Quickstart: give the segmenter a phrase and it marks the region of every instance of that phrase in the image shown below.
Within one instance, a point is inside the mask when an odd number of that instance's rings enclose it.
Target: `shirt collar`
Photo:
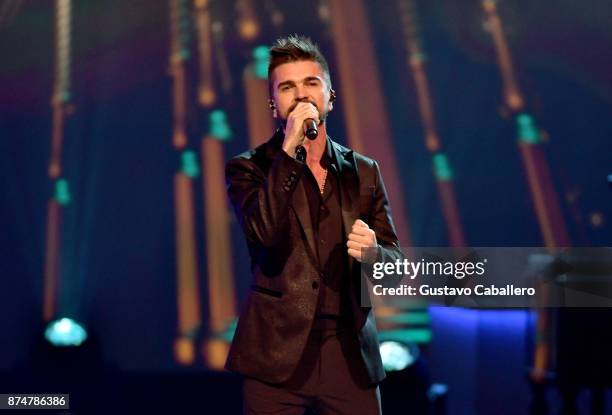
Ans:
[[[335,156],[335,152],[333,151],[332,142],[328,135],[326,141],[326,150],[323,154],[322,160],[325,167],[333,166],[333,170],[336,171],[338,170],[338,163]]]

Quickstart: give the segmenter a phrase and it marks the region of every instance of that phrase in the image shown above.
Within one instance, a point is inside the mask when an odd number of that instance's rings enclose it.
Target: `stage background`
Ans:
[[[65,124],[61,175],[69,181],[71,201],[64,211],[62,225],[63,266],[57,306],[84,323],[99,342],[106,365],[130,373],[207,371],[200,352],[191,365],[178,364],[173,345],[177,336],[177,251],[174,177],[181,164],[180,153],[173,146],[173,80],[169,74],[170,22],[168,2],[146,0],[73,2],[70,105],[73,109]],[[606,0],[538,2],[507,0],[497,4],[525,103],[524,110],[536,122],[556,199],[548,201],[558,206],[572,246],[610,246],[612,231],[612,190],[605,179],[612,171],[612,5]],[[414,1],[438,133],[453,171],[454,193],[466,242],[472,246],[540,246],[544,244],[517,141],[515,114],[505,106],[496,52],[480,2]],[[0,371],[18,371],[31,365],[32,351],[42,328],[48,209],[56,184],[48,175],[53,121],[51,103],[54,81],[54,2],[22,1],[13,13],[4,5],[0,34],[0,289]],[[449,384],[449,406],[459,408],[449,413],[476,413],[479,409],[500,407],[498,414],[527,407],[528,391],[525,369],[531,359],[526,343],[533,316],[525,312],[432,309],[428,362],[433,380]],[[397,181],[387,190],[405,206],[394,213],[405,217],[411,245],[446,246],[449,238],[419,110],[413,75],[408,65],[404,30],[396,1],[364,2],[380,89],[388,121],[374,120],[388,126],[393,160],[378,160],[383,165],[394,164]],[[225,112],[233,138],[223,142],[224,161],[250,147],[242,73],[257,45],[269,45],[276,36],[299,32],[314,38],[328,57],[338,97],[348,93],[340,87],[339,58],[329,22],[321,18],[318,2],[253,2],[259,33],[251,39],[241,38],[234,2],[211,2],[211,16],[224,24],[222,44],[232,85],[228,91],[217,88],[218,99],[213,107]],[[192,179],[200,304],[198,341],[205,338],[210,319],[205,208],[202,175]],[[192,27],[191,58],[186,60],[189,146],[199,153],[211,109],[197,105],[197,35]],[[238,224],[230,221],[232,275],[238,309],[250,286],[248,255]],[[331,138],[350,145],[342,98],[327,121]],[[282,12],[282,24],[271,24],[270,4]],[[376,134],[360,138],[376,144]]]

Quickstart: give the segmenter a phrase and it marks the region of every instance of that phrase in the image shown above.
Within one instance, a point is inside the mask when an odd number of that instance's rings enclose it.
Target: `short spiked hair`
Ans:
[[[268,76],[270,87],[270,91],[272,94],[272,74],[275,68],[285,63],[301,61],[313,61],[319,64],[323,72],[325,82],[330,89],[331,87],[331,82],[328,65],[326,60],[316,44],[308,37],[295,34],[289,36],[277,39],[270,49],[269,54],[270,59],[268,69]]]

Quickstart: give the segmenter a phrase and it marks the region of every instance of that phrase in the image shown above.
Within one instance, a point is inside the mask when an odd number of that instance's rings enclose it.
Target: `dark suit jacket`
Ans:
[[[288,379],[298,363],[307,340],[316,311],[320,273],[313,253],[316,248],[306,195],[301,178],[306,165],[288,156],[282,149],[283,133],[278,131],[269,141],[230,160],[226,166],[226,177],[229,197],[245,234],[251,258],[251,265],[254,281],[239,320],[226,365],[227,369],[270,383],[279,383]],[[343,224],[346,238],[355,220],[361,218],[375,231],[379,247],[379,256],[389,261],[398,255],[399,245],[392,221],[386,193],[377,162],[332,141],[332,150],[337,161]],[[360,307],[360,263],[349,256],[352,316],[364,364],[371,382],[378,384],[385,376],[380,355],[374,316],[369,307]]]

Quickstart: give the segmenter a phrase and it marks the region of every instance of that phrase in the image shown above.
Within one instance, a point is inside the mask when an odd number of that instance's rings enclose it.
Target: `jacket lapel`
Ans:
[[[296,216],[306,238],[309,250],[309,254],[316,264],[318,263],[316,253],[316,247],[314,239],[314,232],[305,189],[303,180],[300,180],[297,185],[292,196],[292,200],[289,207],[295,212]],[[282,130],[278,128],[270,140],[266,144],[266,155],[270,164],[282,149],[283,135]]]
[[[342,218],[345,234],[347,240],[353,224],[359,217],[359,178],[354,157],[354,153],[350,149],[343,147],[332,141],[333,147],[338,164],[340,183],[340,198],[342,213]],[[351,270],[355,259],[349,255],[349,268]]]
[[[296,214],[308,243],[310,249],[310,253],[313,258],[316,259],[316,247],[314,239],[314,230],[312,224],[311,216],[304,186],[303,178],[298,183],[293,195],[291,206]]]

